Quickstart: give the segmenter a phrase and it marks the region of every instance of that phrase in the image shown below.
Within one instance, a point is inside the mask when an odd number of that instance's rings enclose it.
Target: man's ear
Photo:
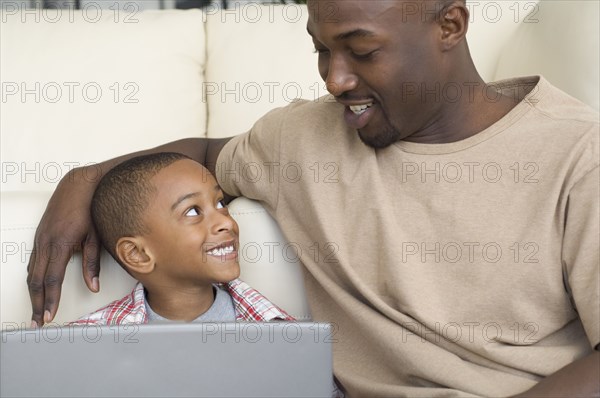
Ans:
[[[153,271],[155,266],[155,260],[145,241],[142,237],[122,237],[117,241],[116,248],[116,253],[121,263],[130,271],[141,274],[147,274]]]
[[[439,19],[439,23],[441,28],[441,42],[443,51],[447,51],[452,49],[459,43],[464,40],[468,29],[469,12],[465,5],[462,1],[458,0],[448,5],[442,12]]]

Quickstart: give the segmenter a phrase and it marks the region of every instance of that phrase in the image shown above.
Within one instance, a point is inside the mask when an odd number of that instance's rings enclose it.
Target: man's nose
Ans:
[[[325,82],[327,90],[334,96],[338,97],[345,93],[353,90],[357,87],[358,81],[357,76],[353,73],[352,69],[346,60],[341,56],[331,56],[326,72]]]

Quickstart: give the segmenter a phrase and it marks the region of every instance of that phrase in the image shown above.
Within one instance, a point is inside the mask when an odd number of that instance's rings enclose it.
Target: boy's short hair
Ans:
[[[93,196],[91,206],[91,214],[102,244],[117,262],[121,263],[116,254],[115,249],[118,239],[125,236],[136,236],[149,232],[142,217],[156,191],[156,187],[150,182],[151,178],[166,167],[179,160],[192,158],[182,154],[171,152],[162,152],[153,154],[138,156],[120,163],[104,175],[97,187]]]

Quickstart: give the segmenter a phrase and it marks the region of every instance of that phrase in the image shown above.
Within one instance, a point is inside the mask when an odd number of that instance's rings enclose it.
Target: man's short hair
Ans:
[[[120,163],[104,175],[96,189],[92,199],[91,208],[91,214],[102,244],[113,257],[120,263],[115,251],[117,240],[125,236],[136,236],[149,232],[143,220],[144,213],[156,193],[156,187],[149,181],[152,177],[166,167],[179,160],[190,158],[183,154],[170,152],[162,152],[153,154],[138,156]]]

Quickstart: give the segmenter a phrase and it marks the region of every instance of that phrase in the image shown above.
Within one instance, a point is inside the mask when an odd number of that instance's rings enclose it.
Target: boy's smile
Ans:
[[[207,249],[207,254],[211,256],[219,257],[224,261],[237,258],[238,252],[237,254],[237,250],[234,240],[229,241],[215,246],[208,250]]]

